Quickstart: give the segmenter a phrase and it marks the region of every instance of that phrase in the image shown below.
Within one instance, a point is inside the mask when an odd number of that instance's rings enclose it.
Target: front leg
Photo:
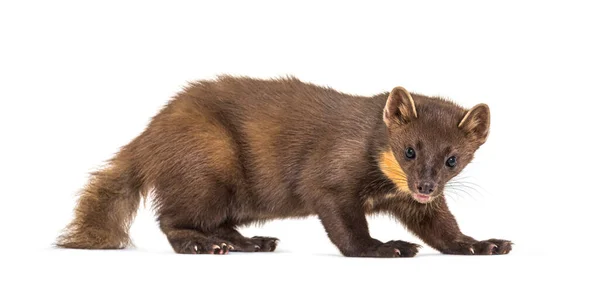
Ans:
[[[449,210],[443,196],[437,198],[429,204],[425,205],[412,200],[403,200],[390,206],[392,214],[405,224],[408,229],[414,233],[430,246],[444,254],[473,255],[487,255],[508,254],[512,248],[512,244],[510,241],[498,239],[491,239],[479,241],[462,233],[459,228],[455,218]]]
[[[334,192],[326,192],[320,195],[319,201],[314,203],[316,211],[330,239],[338,248],[344,256],[353,257],[412,257],[416,255],[420,246],[412,243],[401,241],[391,241],[384,243],[371,237],[369,233],[368,226],[364,211],[357,201],[339,198]]]

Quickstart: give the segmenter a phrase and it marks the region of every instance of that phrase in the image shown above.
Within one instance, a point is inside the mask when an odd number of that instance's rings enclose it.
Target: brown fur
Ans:
[[[502,240],[477,241],[461,233],[454,218],[447,208],[443,194],[443,185],[468,164],[477,148],[486,141],[489,124],[489,109],[482,104],[470,112],[446,100],[413,94],[401,88],[369,98],[347,95],[331,89],[305,83],[293,78],[266,80],[222,76],[215,80],[193,83],[175,97],[156,115],[143,133],[121,149],[105,168],[94,174],[80,196],[73,220],[58,240],[57,245],[70,248],[100,249],[121,248],[129,244],[128,229],[141,198],[153,192],[153,202],[161,229],[177,253],[226,253],[230,251],[273,251],[278,239],[266,237],[247,238],[238,233],[235,227],[272,219],[318,215],[331,239],[344,255],[381,257],[414,256],[418,250],[417,245],[401,241],[380,242],[370,236],[365,214],[379,212],[391,213],[428,244],[444,253],[459,254],[501,254],[510,251],[510,242]],[[412,195],[425,179],[436,187],[428,204],[419,203]],[[449,154],[455,154],[459,161],[456,168],[446,168],[444,163]],[[414,161],[403,156],[407,145],[418,151]]]

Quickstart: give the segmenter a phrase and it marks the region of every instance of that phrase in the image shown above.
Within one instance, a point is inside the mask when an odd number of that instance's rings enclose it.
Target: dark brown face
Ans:
[[[390,145],[392,151],[405,176],[406,186],[415,200],[426,204],[442,194],[445,184],[452,178],[461,172],[466,165],[472,160],[474,153],[485,141],[489,126],[489,110],[486,105],[479,105],[468,111],[458,106],[444,100],[419,96],[412,97],[409,93],[402,89],[396,88],[390,95],[384,116],[389,131]]]
[[[449,126],[445,124],[416,121],[406,125],[403,129],[397,128],[391,131],[391,145],[392,151],[406,176],[407,185],[416,200],[420,202],[426,202],[443,193],[444,186],[450,179],[458,174],[472,159],[475,148],[465,143],[465,134],[456,126]]]

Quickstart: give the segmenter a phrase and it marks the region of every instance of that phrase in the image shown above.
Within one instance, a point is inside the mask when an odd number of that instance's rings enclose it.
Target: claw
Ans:
[[[400,257],[401,255],[401,254],[400,250],[396,249],[394,249],[395,255],[395,256]]]
[[[474,250],[472,247],[470,248],[469,249],[471,253],[471,254],[475,254]]]
[[[197,253],[198,251],[198,246],[197,245],[193,245],[195,246],[193,247],[195,252]]]

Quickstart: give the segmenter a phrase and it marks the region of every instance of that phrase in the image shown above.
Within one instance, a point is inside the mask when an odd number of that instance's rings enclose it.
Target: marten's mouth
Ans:
[[[419,193],[412,193],[412,196],[417,202],[425,204],[426,203],[430,202],[433,198],[433,196],[431,195],[417,194]]]

